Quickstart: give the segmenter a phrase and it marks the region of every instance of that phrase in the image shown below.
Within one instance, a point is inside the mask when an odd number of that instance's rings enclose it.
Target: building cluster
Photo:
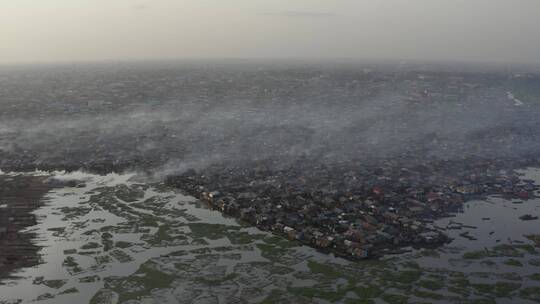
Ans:
[[[528,180],[524,181],[511,171],[498,171],[502,163],[489,163],[480,160],[472,161],[465,167],[449,162],[406,168],[369,166],[365,168],[355,166],[354,162],[338,165],[320,165],[293,167],[273,171],[271,162],[258,162],[242,168],[214,167],[203,172],[188,171],[181,175],[169,177],[167,182],[207,202],[214,208],[260,228],[337,255],[352,258],[366,258],[393,252],[400,252],[408,247],[425,247],[441,245],[449,240],[443,228],[433,224],[434,220],[460,210],[466,200],[498,194],[511,198],[525,200],[533,197],[538,187]]]

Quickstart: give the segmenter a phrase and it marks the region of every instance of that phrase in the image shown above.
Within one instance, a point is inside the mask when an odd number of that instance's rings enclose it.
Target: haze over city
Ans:
[[[0,63],[14,63],[165,59],[206,58],[280,58],[408,60],[536,63],[540,61],[540,37],[537,32],[540,27],[540,2],[535,0],[418,0],[414,1],[396,0],[293,0],[157,0],[153,1],[135,0],[53,0],[43,1],[21,0],[0,0]]]
[[[540,17],[540,0],[0,0],[0,304],[367,304],[452,303],[489,304],[540,304]]]

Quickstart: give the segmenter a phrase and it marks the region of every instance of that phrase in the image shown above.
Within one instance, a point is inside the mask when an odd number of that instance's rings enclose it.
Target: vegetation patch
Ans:
[[[518,283],[508,282],[498,282],[495,284],[495,288],[494,292],[497,297],[510,297],[512,293],[518,290],[521,286],[522,285]]]
[[[42,301],[50,299],[53,299],[55,296],[53,294],[49,293],[46,293],[41,295],[36,298],[37,301]]]
[[[531,275],[528,277],[533,280],[540,281],[540,273],[536,273]]]
[[[528,287],[521,290],[520,292],[520,296],[524,298],[532,300],[538,302],[540,302],[540,286],[531,286],[533,287]]]
[[[476,284],[471,284],[471,288],[472,287],[477,291],[480,293],[486,294],[487,293],[492,293],[494,288],[494,285],[490,284],[478,283],[474,283]]]
[[[233,231],[237,231],[242,227],[229,226],[218,224],[196,223],[187,224],[191,230],[192,238],[206,238],[212,240],[216,240],[225,237],[227,232],[232,230]]]
[[[59,295],[70,294],[79,293],[79,290],[77,288],[73,287],[74,288],[70,288],[65,290],[60,293],[59,294]]]
[[[522,277],[518,274],[514,272],[510,272],[512,273],[504,273],[499,276],[501,279],[513,281],[521,281],[522,279]]]
[[[336,302],[342,299],[348,291],[348,289],[339,289],[335,291],[324,290],[315,286],[313,287],[288,287],[288,291],[293,294],[311,299],[317,298],[326,300],[332,302]]]
[[[464,253],[462,257],[465,259],[482,259],[487,257],[488,255],[488,253],[484,250],[479,250],[475,251],[472,251]]]
[[[247,232],[243,231],[241,232],[230,233],[226,236],[231,242],[233,244],[248,244],[252,243],[257,240],[262,238],[265,235],[261,234],[250,234]]]
[[[517,267],[522,267],[523,265],[519,260],[513,259],[509,259],[503,262],[505,265]]]
[[[528,261],[529,264],[533,266],[538,266],[536,267],[540,266],[540,259],[532,259]]]
[[[268,244],[256,244],[257,247],[261,250],[261,254],[262,256],[271,260],[277,260],[282,256],[288,253],[290,249],[286,248],[280,247],[276,245]]]
[[[64,215],[63,219],[61,220],[67,221],[75,219],[86,215],[91,211],[92,211],[92,208],[88,207],[84,207],[80,206],[82,207],[64,207],[60,208],[60,210]]]
[[[443,295],[434,293],[432,292],[418,290],[414,290],[414,295],[420,298],[425,298],[438,300],[442,300],[444,297]]]
[[[160,245],[161,246],[165,246],[171,243],[179,241],[183,241],[187,243],[187,237],[182,234],[178,234],[172,226],[168,224],[164,224],[159,226],[155,234],[146,240],[149,244],[156,246]]]
[[[53,236],[59,237],[63,235],[65,233],[66,227],[57,227],[53,228],[46,229],[53,232]]]
[[[535,247],[529,244],[525,244],[521,245],[515,245],[515,247],[528,253],[534,255],[538,254],[538,252],[535,248]]]
[[[311,260],[309,260],[307,265],[311,272],[317,274],[321,274],[327,277],[332,279],[336,279],[342,277],[343,277],[343,272],[339,271],[339,269],[334,266],[328,264],[324,264]]]
[[[103,255],[99,256],[97,256],[96,255],[95,260],[98,265],[101,265],[111,263],[113,262],[112,258],[108,255]]]
[[[418,282],[418,284],[419,286],[430,290],[438,290],[443,288],[444,286],[443,282],[439,281],[431,280],[422,280]]]
[[[529,234],[531,235],[526,235],[525,237],[530,240],[534,242],[536,247],[540,247],[540,234]]]
[[[91,283],[95,282],[100,281],[100,277],[96,275],[92,275],[94,276],[88,276],[81,278],[79,278],[79,282],[82,283]]]
[[[91,299],[89,304],[104,304],[115,303],[118,296],[116,293],[111,290],[107,289],[100,289]]]
[[[422,271],[418,270],[400,270],[402,271],[392,272],[387,271],[385,276],[382,278],[385,279],[391,282],[395,282],[403,284],[411,284],[417,281],[421,278],[422,274]]]
[[[130,242],[120,241],[118,241],[115,243],[115,247],[123,249],[132,247],[134,245]]]
[[[157,266],[154,262],[150,261],[141,265],[139,269],[132,275],[124,279],[106,278],[106,287],[116,292],[119,296],[119,304],[130,300],[138,300],[142,297],[150,294],[152,290],[165,288],[169,287],[174,279],[174,276],[163,272],[157,269]]]
[[[86,250],[95,249],[100,247],[102,246],[98,243],[94,242],[89,242],[89,243],[82,245],[81,248],[82,250]]]
[[[132,257],[121,250],[117,249],[115,249],[110,252],[110,255],[121,263],[125,263],[130,262],[134,260]]]
[[[127,185],[122,184],[115,187],[115,196],[123,201],[128,202],[134,202],[143,198],[144,198],[144,190],[127,186]]]
[[[407,296],[395,294],[383,294],[382,297],[382,299],[386,302],[390,304],[404,304],[408,303],[408,299],[409,299]]]
[[[369,285],[365,286],[355,286],[354,291],[361,299],[365,299],[376,298],[383,294],[383,290],[377,286],[373,285]]]
[[[212,277],[213,278],[201,277],[198,278],[195,280],[206,285],[216,286],[225,282],[230,281],[238,277],[238,274],[234,273],[232,273],[230,274],[225,276],[221,278],[218,278]]]
[[[65,258],[63,262],[63,266],[70,267],[77,267],[78,265],[78,264],[72,256],[69,256]]]
[[[67,282],[67,280],[44,280],[44,278],[43,276],[39,276],[39,277],[34,278],[33,283],[35,285],[44,285],[50,288],[57,289],[58,289],[64,286]]]
[[[528,252],[531,250],[531,246],[521,245],[516,246],[507,244],[503,244],[495,246],[490,250],[481,250],[471,251],[464,253],[462,257],[465,259],[483,259],[489,257],[522,257],[524,254],[518,248],[524,251]]]

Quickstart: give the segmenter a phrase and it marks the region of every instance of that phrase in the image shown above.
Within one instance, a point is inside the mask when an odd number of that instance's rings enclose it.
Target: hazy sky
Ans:
[[[242,58],[325,58],[465,60],[528,62],[540,63],[540,0],[151,0],[0,0],[0,63],[96,60],[131,60],[142,59],[227,57]]]

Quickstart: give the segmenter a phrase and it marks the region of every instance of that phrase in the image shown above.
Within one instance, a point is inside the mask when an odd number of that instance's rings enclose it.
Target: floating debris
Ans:
[[[536,220],[538,219],[538,216],[534,216],[530,214],[526,214],[519,217],[519,219],[523,221],[527,221]]]

